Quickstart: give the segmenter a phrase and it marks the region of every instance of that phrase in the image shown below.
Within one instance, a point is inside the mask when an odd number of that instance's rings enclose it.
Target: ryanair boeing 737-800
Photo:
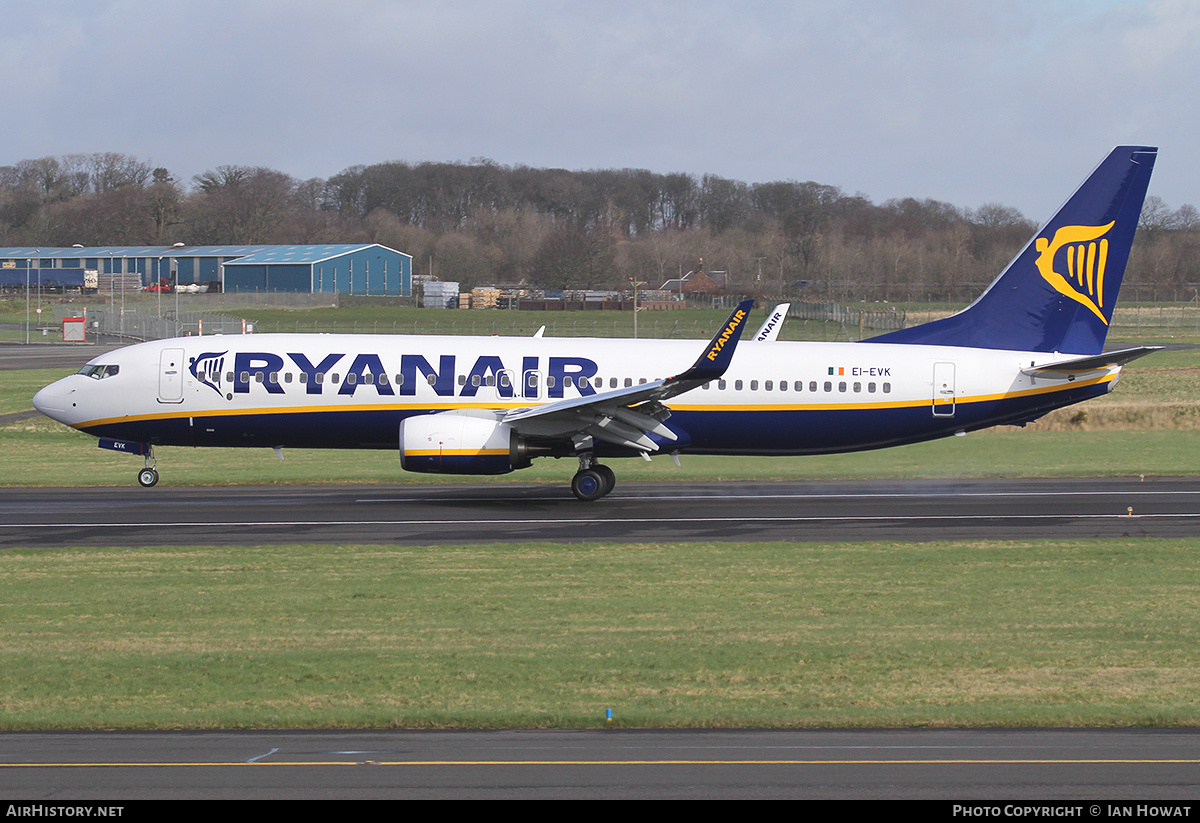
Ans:
[[[138,344],[97,357],[80,371],[37,392],[33,404],[45,415],[100,438],[100,446],[146,457],[138,482],[147,487],[157,483],[153,446],[397,449],[407,471],[487,475],[511,472],[542,456],[578,458],[571,491],[582,500],[598,499],[614,489],[615,476],[603,459],[654,454],[798,455],[863,450],[917,442],[999,425],[1029,422],[1052,410],[1112,391],[1124,363],[1155,350],[1150,346],[1103,353],[1103,347],[1156,155],[1156,148],[1127,146],[1114,149],[978,300],[956,315],[855,343],[799,343],[774,340],[783,313],[770,317],[756,336],[738,345],[753,304],[744,301],[703,349],[695,341],[287,334],[179,338]]]

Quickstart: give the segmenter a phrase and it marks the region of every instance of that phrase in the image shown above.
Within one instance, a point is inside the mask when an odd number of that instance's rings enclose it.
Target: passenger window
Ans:
[[[268,376],[269,382],[273,384],[279,384],[279,374],[276,372],[270,372]]]
[[[724,391],[727,387],[727,381],[723,379],[718,379],[718,390]]]
[[[868,393],[876,393],[876,384],[873,382],[868,382]]]
[[[847,383],[845,382],[840,382],[839,385],[839,389],[838,387],[839,392],[846,392],[847,388]]]
[[[427,375],[427,379],[428,385],[433,386],[436,384],[436,375],[432,374]],[[460,376],[460,377],[465,384],[465,376]]]
[[[348,373],[345,381],[347,385],[355,385],[357,381],[357,375],[354,373]]]
[[[339,381],[339,373],[331,373],[331,382],[336,385]]]
[[[890,393],[891,389],[891,384],[885,381],[882,386],[883,393]]]
[[[628,377],[624,379],[624,387],[630,387],[633,385],[632,380],[633,379]]]
[[[471,376],[471,382],[472,386],[477,387],[481,386],[481,380],[480,375],[476,374]]]
[[[758,391],[758,381],[753,379],[750,383],[750,391]]]
[[[860,382],[855,382],[853,385],[853,391],[856,393],[860,393],[862,389],[862,386]]]
[[[565,376],[563,379],[564,388],[569,388],[573,386],[573,380],[572,376]]]
[[[316,384],[323,384],[325,379],[325,373],[316,373],[315,378],[316,376]]]
[[[734,384],[734,389],[737,391],[741,391],[743,388],[743,380],[736,380]]]
[[[816,392],[818,389],[818,385],[816,381],[810,381],[809,386],[809,392]],[[826,390],[828,391],[828,387]]]
[[[402,386],[404,382],[404,378],[403,374],[397,374],[394,381],[396,386]]]
[[[292,383],[293,375],[289,372],[284,374],[284,382],[288,384]]]
[[[832,392],[832,382],[826,381],[824,384],[824,392]]]
[[[298,382],[301,384],[307,384],[308,380],[308,376],[309,376],[307,372],[301,372],[298,376]]]
[[[458,384],[461,386],[465,386],[466,382],[466,375],[460,374],[458,377]],[[432,386],[432,380],[430,384]]]
[[[240,382],[244,383],[248,383],[250,379],[250,375],[248,371],[244,371],[240,374],[241,378]]]
[[[226,382],[232,383],[234,378],[234,374],[232,373],[227,373],[225,377]]]
[[[765,391],[773,391],[773,381],[765,381],[764,386]]]
[[[610,378],[609,383],[609,389],[616,389],[618,386],[618,381],[616,377]]]
[[[553,388],[555,385],[555,378],[552,376],[547,376],[546,381],[546,388]]]

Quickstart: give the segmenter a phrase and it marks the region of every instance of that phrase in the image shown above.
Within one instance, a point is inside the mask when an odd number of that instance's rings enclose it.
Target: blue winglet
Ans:
[[[671,379],[671,382],[688,380],[707,381],[720,378],[728,368],[754,303],[753,299],[742,301],[729,317],[727,321],[709,343],[704,352],[691,368]]]

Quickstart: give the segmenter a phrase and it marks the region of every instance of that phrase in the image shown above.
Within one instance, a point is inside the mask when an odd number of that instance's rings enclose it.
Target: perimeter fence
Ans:
[[[544,325],[544,337],[630,338],[634,336],[632,312],[537,312],[412,310],[395,319],[272,319],[261,323],[227,312],[163,309],[161,316],[151,304],[125,307],[90,307],[86,313],[88,333],[133,342],[182,336],[254,333],[274,333],[532,336]],[[780,340],[853,341],[946,316],[961,307],[928,307],[917,310],[867,310],[845,305],[794,303],[780,334]],[[1200,341],[1200,304],[1117,307],[1109,336],[1163,343],[1175,337]],[[708,339],[721,318],[712,312],[679,314],[647,312],[638,316],[637,337],[653,339]],[[50,336],[61,332],[63,318],[80,316],[80,308],[69,305],[55,305],[50,314],[54,319],[44,327]],[[36,330],[29,339],[44,340],[46,336]]]

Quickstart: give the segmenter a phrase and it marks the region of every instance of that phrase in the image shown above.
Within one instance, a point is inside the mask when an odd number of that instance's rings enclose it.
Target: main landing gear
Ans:
[[[145,467],[138,473],[138,480],[139,484],[144,487],[152,487],[158,483],[159,475],[155,467],[156,463],[152,447],[148,447],[145,457]]]
[[[616,481],[615,474],[610,467],[597,463],[591,451],[579,454],[580,468],[571,480],[571,488],[574,495],[581,501],[588,502],[596,500],[606,495],[614,489]]]

